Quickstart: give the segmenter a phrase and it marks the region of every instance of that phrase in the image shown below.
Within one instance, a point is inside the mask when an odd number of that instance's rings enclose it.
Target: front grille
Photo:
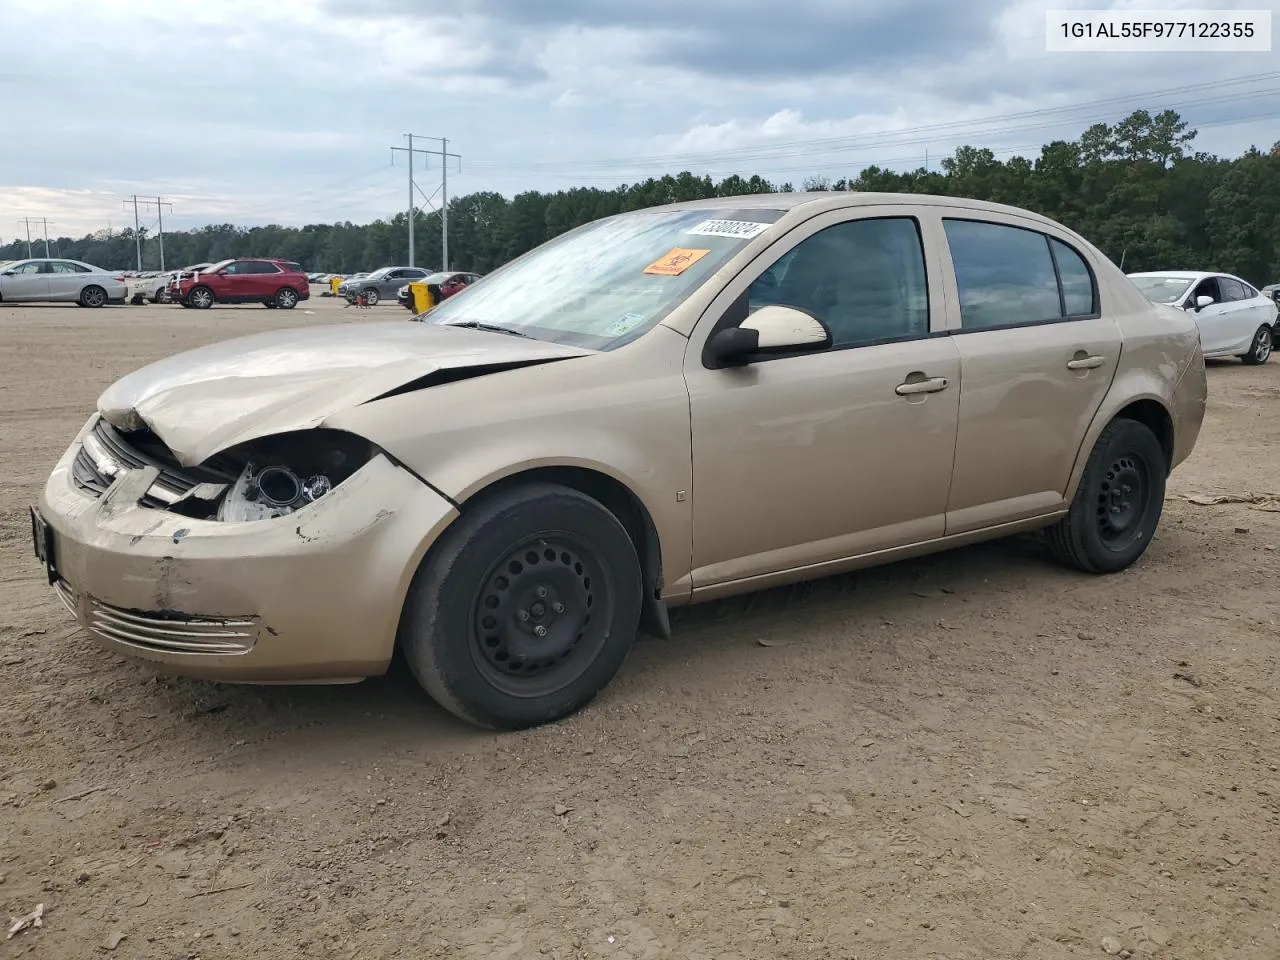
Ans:
[[[95,498],[102,496],[109,488],[121,471],[154,466],[160,470],[160,474],[141,502],[144,506],[156,508],[171,504],[186,494],[201,481],[190,472],[142,451],[128,442],[125,437],[105,420],[99,419],[75,457],[72,467],[72,478],[79,488]]]
[[[202,655],[242,655],[253,649],[257,635],[257,622],[254,618],[232,619],[200,618],[181,614],[131,611],[111,606],[91,598],[88,604],[86,628],[103,639],[156,652]]]

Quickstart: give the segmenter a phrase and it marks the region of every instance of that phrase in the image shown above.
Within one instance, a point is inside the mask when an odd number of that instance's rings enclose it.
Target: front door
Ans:
[[[719,296],[694,332],[686,358],[686,380],[690,391],[693,465],[693,585],[695,590],[823,564],[942,536],[956,432],[960,369],[957,351],[949,336],[930,336],[946,327],[936,270],[926,265],[918,222],[894,207],[892,216],[876,216],[877,208],[831,212],[795,229]],[[701,348],[714,327],[737,323],[766,303],[793,306],[819,317],[832,331],[834,346],[824,351],[763,359],[740,368],[708,369]]]
[[[946,533],[951,535],[1034,517],[1060,508],[1082,441],[1115,376],[1122,344],[1121,331],[1112,317],[1103,313],[1095,279],[1083,256],[1069,244],[1028,227],[1015,218],[991,215],[997,222],[944,217],[942,223],[960,310],[960,325],[952,337],[959,352],[962,382],[954,472],[947,512]]]
[[[4,276],[0,276],[0,298],[11,302],[49,299],[49,274],[42,269],[45,265],[42,261],[32,261],[15,266]]]

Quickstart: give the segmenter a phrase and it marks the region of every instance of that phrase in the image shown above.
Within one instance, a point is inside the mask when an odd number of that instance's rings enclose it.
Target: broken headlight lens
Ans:
[[[318,429],[262,438],[240,447],[237,452],[245,462],[235,482],[229,487],[218,508],[217,517],[220,521],[239,522],[271,519],[289,514],[323,497],[367,463],[377,451],[373,445],[359,437],[338,431]]]

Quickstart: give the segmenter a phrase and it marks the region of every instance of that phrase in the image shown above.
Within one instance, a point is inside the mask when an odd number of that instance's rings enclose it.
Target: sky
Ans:
[[[1049,139],[1077,137],[1092,121],[1114,122],[1136,108],[1176,108],[1200,131],[1195,148],[1227,156],[1280,140],[1280,53],[1046,53],[1046,9],[1269,9],[1280,23],[1280,0],[1084,0],[361,0],[5,0],[0,58],[0,243],[23,235],[20,217],[48,218],[50,236],[74,236],[133,223],[132,194],[162,198],[165,230],[217,224],[367,222],[405,210],[409,189],[404,133],[449,139],[449,194],[614,185],[686,169],[718,178],[736,173],[801,184],[807,176],[851,177],[870,164],[905,170],[936,161],[959,145],[990,146],[1001,157],[1031,155]],[[416,201],[427,206],[440,203],[441,160],[417,155]],[[142,225],[155,229],[157,206],[140,207]]]

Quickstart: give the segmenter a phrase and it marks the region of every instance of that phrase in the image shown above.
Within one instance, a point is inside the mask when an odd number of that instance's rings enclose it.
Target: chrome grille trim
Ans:
[[[257,621],[253,618],[215,619],[171,614],[163,615],[120,609],[90,598],[87,613],[86,629],[103,639],[158,652],[198,655],[241,655],[252,651],[257,639]]]
[[[73,462],[71,473],[76,486],[96,499],[104,494],[122,471],[154,466],[160,470],[160,474],[142,501],[143,505],[155,508],[171,505],[185,495],[201,481],[153,458],[132,447],[118,431],[101,417],[86,436]]]
[[[74,617],[78,616],[77,603],[77,597],[73,588],[64,580],[58,578],[53,585],[53,589],[57,598],[68,612]]]

